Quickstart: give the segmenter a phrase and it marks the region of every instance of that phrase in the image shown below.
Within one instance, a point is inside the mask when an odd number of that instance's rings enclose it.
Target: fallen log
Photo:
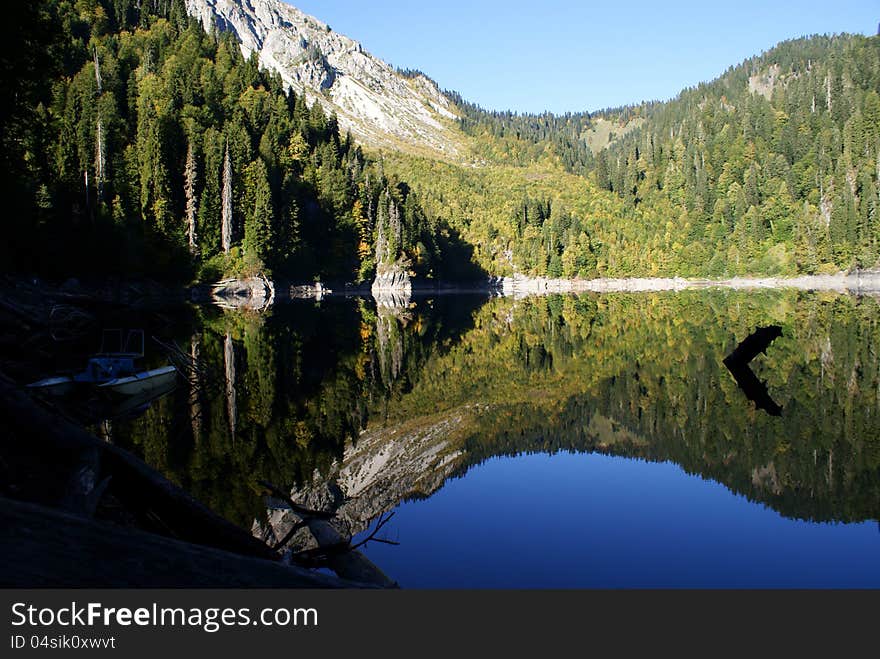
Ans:
[[[142,560],[173,586],[212,585],[210,572],[201,571],[197,564],[202,559],[216,566],[221,558],[210,553],[213,549],[241,559],[253,559],[285,569],[276,550],[211,511],[129,452],[100,440],[51,409],[40,405],[4,375],[0,374],[0,420],[6,429],[5,442],[28,442],[28,451],[60,461],[54,468],[69,473],[55,504],[63,510],[31,503],[0,501],[0,508],[12,506],[0,516],[0,526],[17,525],[18,535],[8,532],[0,543],[1,573],[18,570],[16,563],[23,560],[28,566],[17,579],[7,574],[0,579],[4,585],[134,585],[150,571],[137,558],[143,552]],[[339,587],[398,587],[393,581],[356,549],[325,519],[333,514],[301,508],[292,503],[321,547],[345,548],[341,551],[328,551],[328,565],[341,579]],[[138,530],[114,528],[92,518],[103,494],[110,493],[136,521]],[[40,548],[48,535],[71,553],[73,563],[55,557],[62,548]],[[101,551],[128,565],[105,573]],[[162,561],[163,545],[173,555],[181,557],[181,580],[175,582],[176,559]],[[233,585],[233,567],[223,569],[217,585]],[[19,506],[31,506],[42,518],[26,521]],[[109,527],[119,533],[102,545],[99,540]],[[31,553],[19,550],[10,537],[18,537]],[[158,541],[184,543],[188,548],[170,548]],[[66,466],[60,456],[72,456],[72,467]],[[52,528],[51,517],[65,528]],[[62,577],[59,571],[70,570],[71,577]],[[310,571],[295,567],[298,572],[314,576]],[[301,583],[297,585],[321,587],[318,583]],[[260,586],[259,580],[240,584]],[[127,551],[131,554],[116,555],[113,551]],[[143,585],[160,585],[147,579]],[[124,577],[128,569],[134,570],[130,577]],[[262,582],[263,586],[286,584]],[[91,552],[82,546],[94,546]],[[84,563],[76,569],[76,560]],[[257,571],[263,575],[265,565]]]
[[[72,515],[62,511],[30,503],[0,498],[0,557],[0,587],[47,587],[256,588],[368,588],[372,586],[275,562],[183,542]]]
[[[91,462],[99,466],[99,471],[89,476],[96,484],[110,477],[106,492],[112,494],[138,522],[139,527],[181,540],[243,555],[277,561],[277,554],[264,543],[216,514],[129,452],[100,440],[49,408],[39,405],[4,375],[0,375],[0,418],[5,429],[4,441],[27,441],[30,448],[51,459],[55,452],[68,455],[81,455],[91,450],[97,451],[97,456]]]
[[[46,320],[39,310],[19,304],[14,303],[10,300],[0,298],[0,310],[5,312],[26,324],[26,329],[32,325],[45,324]]]

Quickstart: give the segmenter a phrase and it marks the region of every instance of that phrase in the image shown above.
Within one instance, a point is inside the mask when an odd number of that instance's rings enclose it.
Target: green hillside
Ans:
[[[498,254],[514,252],[512,268],[523,273],[574,276],[789,274],[827,272],[878,265],[878,181],[880,170],[880,38],[840,35],[788,41],[727,71],[718,80],[686,90],[673,100],[598,112],[558,116],[487,112],[456,97],[463,115],[460,127],[471,137],[474,156],[482,164],[463,178],[492,179],[512,166],[522,170],[517,187],[489,187],[477,182],[464,187],[473,197],[490,196],[479,204],[492,207],[491,214],[447,211],[493,269],[505,267]],[[585,176],[596,187],[582,186],[580,194],[592,198],[554,210],[570,188],[561,172]],[[528,183],[536,163],[556,165],[550,194]],[[441,188],[433,170],[430,181],[419,181],[417,168],[404,169],[420,190]],[[601,192],[612,192],[620,203],[606,202]],[[541,204],[550,213],[530,211]],[[451,176],[445,187],[458,184]]]

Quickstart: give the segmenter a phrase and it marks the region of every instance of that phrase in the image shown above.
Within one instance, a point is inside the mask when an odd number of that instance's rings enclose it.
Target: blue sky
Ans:
[[[367,50],[398,67],[420,69],[438,81],[442,88],[458,90],[467,99],[492,109],[511,109],[524,112],[593,110],[649,99],[667,99],[685,87],[717,77],[725,69],[784,40],[809,34],[847,32],[875,35],[880,17],[880,0],[803,0],[799,2],[765,0],[616,2],[612,0],[597,2],[569,0],[455,0],[408,2],[401,0],[286,0],[291,4],[331,25],[333,29],[361,42]]]

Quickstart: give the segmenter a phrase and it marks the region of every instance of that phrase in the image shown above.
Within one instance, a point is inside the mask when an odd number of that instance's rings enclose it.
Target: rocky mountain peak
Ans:
[[[406,76],[368,52],[356,41],[335,32],[325,23],[279,0],[185,0],[188,12],[199,20],[206,30],[222,30],[234,33],[240,42],[243,54],[248,57],[256,51],[262,66],[278,72],[286,84],[312,102],[319,101],[327,113],[336,113],[342,130],[349,130],[365,144],[380,147],[427,149],[448,156],[456,156],[451,121],[456,118],[454,107],[433,81],[422,75]]]

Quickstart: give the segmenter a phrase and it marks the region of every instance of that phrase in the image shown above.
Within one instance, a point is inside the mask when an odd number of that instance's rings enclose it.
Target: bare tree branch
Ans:
[[[381,538],[377,537],[378,532],[394,517],[395,513],[393,512],[386,517],[383,512],[380,516],[376,527],[370,535],[360,542],[352,546],[350,550],[354,551],[372,541],[395,546],[399,546],[400,542],[392,541],[386,538]]]

